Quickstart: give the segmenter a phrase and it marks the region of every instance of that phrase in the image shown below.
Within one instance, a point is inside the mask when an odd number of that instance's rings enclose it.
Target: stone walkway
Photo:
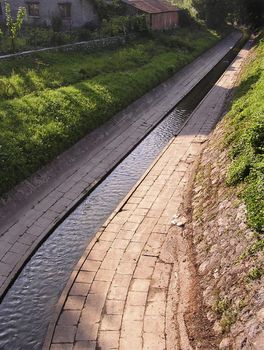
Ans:
[[[112,168],[171,110],[226,54],[235,44],[241,36],[240,32],[235,32],[223,40],[214,47],[187,66],[172,78],[159,86],[135,102],[110,121],[90,134],[37,173],[17,187],[14,191],[10,192],[8,198],[0,200],[0,300],[15,277],[32,253],[51,231],[54,227]]]
[[[171,314],[168,302],[170,298],[169,290],[174,260],[174,251],[170,241],[171,223],[176,214],[175,225],[185,225],[178,213],[183,201],[184,190],[189,178],[193,163],[202,148],[202,144],[206,139],[222,113],[227,99],[235,83],[243,61],[248,53],[247,45],[240,53],[237,58],[194,112],[178,136],[174,138],[140,181],[116,210],[90,244],[76,268],[58,304],[54,319],[50,325],[44,348],[54,350],[107,349],[134,350],[171,350],[188,349],[174,343],[168,335],[170,326],[175,320]]]

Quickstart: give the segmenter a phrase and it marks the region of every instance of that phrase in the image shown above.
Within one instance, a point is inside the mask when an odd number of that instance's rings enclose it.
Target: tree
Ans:
[[[15,40],[17,37],[22,26],[24,18],[26,14],[26,10],[25,7],[19,7],[17,13],[15,21],[12,17],[10,4],[7,2],[5,2],[5,17],[6,25],[9,37],[11,40],[11,45],[13,53],[15,50]]]
[[[263,24],[264,6],[264,0],[192,0],[192,4],[197,12],[199,18],[205,21],[208,26],[214,28],[219,28],[227,23],[235,24],[236,23],[244,25],[249,25],[253,27],[259,26]]]

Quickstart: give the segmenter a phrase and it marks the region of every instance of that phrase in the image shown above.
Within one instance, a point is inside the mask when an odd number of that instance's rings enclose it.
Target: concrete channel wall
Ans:
[[[241,33],[234,32],[198,58],[170,79],[140,98],[114,117],[104,125],[88,135],[45,167],[11,191],[6,199],[1,201],[0,208],[0,298],[2,298],[26,262],[37,248],[56,227],[111,170],[165,117],[170,110],[190,92],[237,43],[241,38]]]

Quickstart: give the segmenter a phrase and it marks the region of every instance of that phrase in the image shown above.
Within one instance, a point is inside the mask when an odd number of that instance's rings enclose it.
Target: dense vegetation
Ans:
[[[199,19],[204,21],[207,26],[214,28],[221,28],[228,24],[244,25],[252,27],[256,27],[261,26],[264,22],[264,4],[263,0],[171,0],[176,4],[185,8],[190,11],[192,15]]]
[[[264,116],[264,40],[262,39],[259,43],[254,60],[250,64],[245,72],[240,86],[235,97],[230,113],[228,114],[227,133],[225,144],[230,146],[230,155],[232,162],[228,172],[227,181],[229,185],[241,185],[241,196],[245,201],[247,208],[248,220],[251,226],[259,231],[264,230]]]
[[[132,43],[116,51],[107,50],[91,54],[84,52],[48,52],[29,57],[18,58],[1,62],[0,77],[0,194],[2,194],[75,142],[87,133],[98,126],[134,100],[170,76],[217,41],[217,36],[207,31],[191,31],[182,29],[170,35],[160,34],[153,38],[146,38]]]

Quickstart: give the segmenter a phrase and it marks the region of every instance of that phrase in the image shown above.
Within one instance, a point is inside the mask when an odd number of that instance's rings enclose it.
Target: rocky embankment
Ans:
[[[264,300],[263,267],[263,240],[252,230],[248,226],[246,220],[246,208],[239,196],[239,188],[230,187],[226,186],[226,175],[229,164],[228,151],[223,147],[222,142],[225,132],[225,120],[223,120],[216,129],[205,146],[200,158],[189,194],[188,214],[191,219],[191,224],[186,225],[184,235],[189,237],[189,241],[196,270],[196,286],[198,291],[196,295],[196,303],[200,305],[198,312],[191,315],[203,314],[204,329],[208,333],[193,330],[193,317],[186,317],[187,327],[189,331],[189,338],[192,342],[193,349],[214,350],[216,345],[219,349],[239,350],[264,350]],[[207,338],[206,345],[202,339]]]

